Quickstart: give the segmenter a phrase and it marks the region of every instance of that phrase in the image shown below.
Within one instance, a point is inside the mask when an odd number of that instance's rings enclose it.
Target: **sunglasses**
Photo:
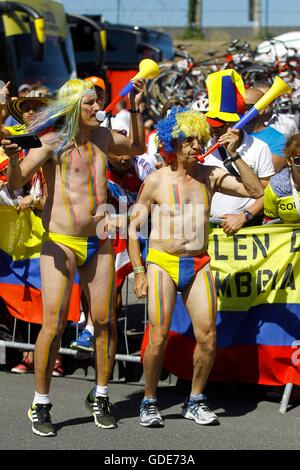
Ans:
[[[294,157],[290,157],[295,166],[300,166],[300,156],[296,156]]]

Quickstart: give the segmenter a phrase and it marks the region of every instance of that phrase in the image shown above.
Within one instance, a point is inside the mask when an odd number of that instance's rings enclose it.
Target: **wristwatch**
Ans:
[[[245,209],[245,210],[242,211],[245,215],[247,221],[251,220],[252,218],[253,220],[254,215],[249,211]]]

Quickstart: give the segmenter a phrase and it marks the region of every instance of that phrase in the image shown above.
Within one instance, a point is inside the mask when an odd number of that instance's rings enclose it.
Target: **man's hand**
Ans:
[[[9,89],[10,81],[8,81],[0,90],[0,105],[2,106],[6,106],[7,98],[9,94]]]
[[[18,159],[18,153],[23,149],[14,143],[11,143],[11,141],[7,139],[2,139],[1,142],[1,144],[5,153],[8,158],[14,160]]]
[[[231,235],[237,232],[242,228],[246,221],[246,217],[244,213],[239,213],[241,214],[226,214],[222,216],[223,221],[221,225],[223,229],[224,233],[228,234],[226,235]]]
[[[144,272],[140,272],[140,273],[135,274],[134,287],[134,291],[138,299],[146,297],[147,295],[148,286],[146,274]]]
[[[229,128],[228,128],[227,132],[218,139],[218,142],[225,147],[226,150],[232,157],[237,155],[236,149],[240,146],[240,142],[242,137],[241,131],[237,129]]]
[[[17,211],[23,211],[29,208],[33,202],[33,196],[29,195],[26,196],[19,200],[18,206],[16,207],[17,209]]]
[[[134,89],[130,94],[130,100],[131,106],[135,106],[134,110],[135,109],[139,110],[139,106],[141,102],[143,93],[144,85],[145,87],[146,80],[142,78],[139,78],[132,81],[134,88]]]

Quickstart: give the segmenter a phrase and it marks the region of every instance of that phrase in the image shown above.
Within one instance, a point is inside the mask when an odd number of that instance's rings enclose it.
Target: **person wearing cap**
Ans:
[[[52,372],[63,332],[66,325],[76,270],[87,298],[95,330],[94,354],[95,358],[95,385],[86,396],[85,405],[94,418],[95,425],[102,429],[116,428],[117,424],[108,395],[108,382],[114,362],[116,346],[115,290],[115,275],[112,245],[108,235],[106,220],[106,155],[110,153],[118,155],[136,155],[144,152],[144,139],[141,119],[136,112],[132,114],[133,135],[129,138],[99,126],[96,114],[100,108],[93,83],[78,79],[70,79],[58,90],[57,97],[37,115],[36,123],[29,129],[41,135],[41,148],[31,149],[20,166],[17,160],[17,146],[6,139],[1,142],[10,160],[8,171],[10,189],[14,190],[24,185],[41,166],[47,183],[48,196],[43,213],[43,225],[45,229],[40,260],[43,301],[43,323],[35,346],[35,393],[28,415],[31,421],[33,433],[44,437],[57,435],[51,420],[51,401],[49,396]],[[130,97],[131,107],[136,110],[139,105],[145,80],[136,78]]]
[[[208,100],[208,110],[206,117],[213,136],[212,143],[222,138],[245,113],[245,90],[243,81],[240,75],[233,69],[229,69],[210,74],[207,79]],[[211,217],[220,220],[220,225],[226,234],[231,235],[235,233],[244,226],[251,225],[258,225],[262,224],[263,196],[257,200],[248,196],[240,197],[233,197],[228,194],[221,194],[217,191],[213,196],[211,208]],[[232,130],[238,138],[237,154],[250,166],[258,177],[262,185],[266,187],[271,176],[275,174],[271,151],[267,144],[249,134],[244,130]],[[232,175],[239,176],[234,162],[229,157],[226,150],[221,146],[205,158],[204,165],[212,165],[225,169]]]
[[[103,109],[105,104],[106,98],[106,86],[104,81],[101,77],[95,76],[89,76],[84,79],[84,80],[92,83],[93,84],[96,91],[98,105],[99,105],[101,110]]]
[[[183,407],[182,416],[201,425],[218,424],[218,418],[211,408],[204,393],[204,388],[215,358],[216,344],[216,298],[213,279],[210,268],[210,257],[207,251],[208,245],[208,223],[211,199],[214,193],[218,191],[237,196],[260,198],[263,194],[263,189],[256,175],[237,153],[239,135],[237,131],[231,130],[220,137],[220,143],[226,147],[230,159],[235,162],[240,174],[241,180],[229,175],[226,170],[212,166],[199,165],[197,158],[210,138],[209,127],[203,114],[186,108],[173,107],[167,117],[157,123],[157,131],[160,148],[168,165],[148,176],[141,187],[137,201],[131,212],[129,231],[129,254],[135,275],[134,290],[139,299],[148,296],[149,338],[143,359],[145,382],[145,395],[140,408],[140,424],[145,427],[157,427],[165,425],[160,414],[157,396],[157,390],[174,307],[178,291],[180,292],[191,318],[196,342],[193,358],[193,375],[191,393]],[[152,223],[147,260],[147,273],[142,263],[138,235],[140,228],[146,220],[150,211]]]
[[[24,97],[28,95],[28,94],[31,90],[31,86],[25,82],[18,87],[18,97]]]
[[[7,105],[9,112],[13,117],[19,124],[11,126],[1,126],[0,134],[0,138],[11,135],[19,135],[27,133],[28,127],[34,122],[36,113],[43,107],[47,105],[48,101],[48,98],[40,95],[37,89],[36,91],[31,91],[30,93],[23,97],[18,98],[14,100],[10,100]]]

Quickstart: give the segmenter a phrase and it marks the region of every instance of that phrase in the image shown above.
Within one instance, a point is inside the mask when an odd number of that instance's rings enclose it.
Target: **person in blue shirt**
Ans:
[[[284,150],[286,143],[286,136],[277,130],[267,124],[270,112],[268,108],[264,108],[256,118],[250,121],[246,127],[247,133],[263,141],[268,144],[271,150],[275,170],[276,174],[278,172],[287,165],[286,158],[284,155]],[[246,104],[246,112],[264,95],[258,88],[250,88],[246,90],[245,102]]]

